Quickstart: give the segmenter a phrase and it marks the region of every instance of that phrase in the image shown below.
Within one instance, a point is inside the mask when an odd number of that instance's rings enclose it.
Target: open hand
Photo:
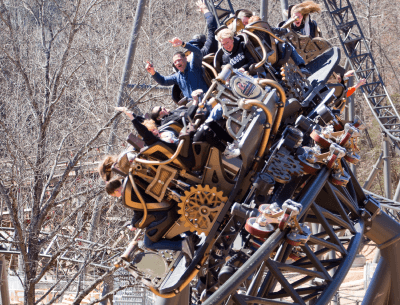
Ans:
[[[132,110],[131,112],[127,107],[115,107],[115,108],[116,111],[120,111],[124,113],[126,115],[127,115],[128,118],[132,120],[134,119],[133,114]]]
[[[198,0],[196,3],[197,7],[199,8],[196,10],[204,14],[208,12],[209,12],[209,11],[204,1],[205,0]]]
[[[168,41],[172,44],[173,47],[178,47],[182,45],[183,43],[183,41],[177,37],[175,37],[171,40]]]
[[[345,79],[346,78],[350,78],[349,77],[353,76],[355,71],[354,70],[350,70],[344,74]]]

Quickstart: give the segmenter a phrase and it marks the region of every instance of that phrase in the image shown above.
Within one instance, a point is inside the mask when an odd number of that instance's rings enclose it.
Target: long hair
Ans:
[[[152,120],[145,120],[143,123],[143,124],[148,130],[152,131],[154,129],[158,129],[156,125],[154,120],[150,119]]]
[[[294,6],[291,11],[291,13],[292,17],[295,13],[299,13],[303,15],[303,17],[311,13],[320,13],[321,11],[321,6],[318,4],[312,1],[307,1],[303,2]]]
[[[114,179],[110,181],[106,184],[106,185],[105,189],[107,193],[107,194],[112,195],[115,191],[116,190],[122,185],[121,179]]]
[[[112,175],[111,166],[117,161],[117,157],[112,155],[107,155],[109,156],[106,156],[102,163],[99,166],[98,171],[100,176],[104,181],[108,181],[111,179]]]

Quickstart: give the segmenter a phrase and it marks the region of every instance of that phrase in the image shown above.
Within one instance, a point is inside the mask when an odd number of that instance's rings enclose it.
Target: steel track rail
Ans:
[[[351,67],[355,70],[355,75],[357,80],[365,78],[367,83],[361,87],[361,89],[366,101],[379,124],[383,132],[387,134],[397,149],[398,154],[400,151],[400,117],[390,97],[380,74],[378,70],[373,57],[356,16],[349,0],[324,0],[327,11],[335,27],[346,57],[349,59]]]
[[[376,199],[380,203],[381,207],[388,209],[394,210],[400,212],[400,202],[395,201],[373,193],[365,189],[363,189],[364,192],[369,195]]]

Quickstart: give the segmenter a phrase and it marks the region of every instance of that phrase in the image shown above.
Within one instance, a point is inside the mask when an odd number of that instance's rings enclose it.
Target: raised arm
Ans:
[[[218,26],[217,22],[213,14],[209,12],[209,11],[204,1],[205,0],[199,0],[195,3],[198,7],[198,9],[197,10],[204,14],[204,16],[207,26],[207,38],[205,43],[201,50],[202,55],[205,56],[210,53],[215,53],[218,49],[218,43],[214,37],[214,33]]]
[[[151,74],[153,79],[159,84],[163,86],[170,86],[178,83],[177,82],[177,81],[175,73],[169,76],[164,76],[155,71],[153,64],[148,61],[147,62],[145,69],[147,70],[147,72]]]
[[[177,37],[174,37],[173,39],[169,41],[172,45],[173,47],[177,47],[181,46],[181,47],[185,48],[193,53],[191,64],[196,67],[202,67],[202,60],[203,56],[199,48],[196,47],[188,43],[183,42],[182,40]]]
[[[138,117],[131,111],[126,107],[115,107],[115,110],[123,112],[132,122],[139,135],[143,138],[143,140],[146,144],[147,145],[151,145],[157,141],[160,140],[142,124],[141,123]]]

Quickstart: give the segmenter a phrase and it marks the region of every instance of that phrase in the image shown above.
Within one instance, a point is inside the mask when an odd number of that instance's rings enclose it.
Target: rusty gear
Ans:
[[[222,191],[218,192],[216,187],[210,188],[208,185],[204,186],[198,185],[195,187],[191,187],[190,190],[185,192],[185,196],[181,197],[181,202],[178,204],[181,209],[177,212],[182,215],[180,219],[191,232],[197,231],[198,234],[203,233],[207,234],[215,222],[223,206],[223,203],[227,201],[228,197],[224,196]]]

